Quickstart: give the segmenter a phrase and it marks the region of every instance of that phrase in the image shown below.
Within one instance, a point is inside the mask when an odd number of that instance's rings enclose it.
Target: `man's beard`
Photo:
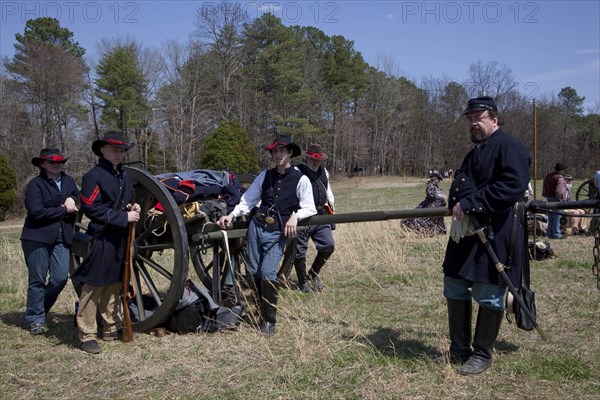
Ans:
[[[470,139],[473,144],[481,144],[486,138],[486,137],[485,133],[479,130],[475,130],[470,132]]]

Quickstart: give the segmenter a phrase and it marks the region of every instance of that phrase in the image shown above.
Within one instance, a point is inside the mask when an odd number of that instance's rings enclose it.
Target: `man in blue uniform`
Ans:
[[[298,145],[292,142],[288,136],[280,134],[276,136],[272,144],[264,148],[270,152],[275,167],[260,173],[242,197],[240,202],[231,213],[219,219],[218,224],[221,229],[228,229],[234,217],[249,214],[254,207],[259,207],[254,213],[248,229],[248,238],[247,247],[250,273],[253,277],[254,290],[257,300],[257,308],[261,321],[260,331],[265,336],[270,336],[275,333],[278,293],[277,273],[276,268],[282,256],[287,238],[296,237],[296,229],[298,221],[316,214],[310,182],[298,169],[291,166],[290,159],[300,155],[301,151]]]
[[[122,323],[118,311],[118,301],[121,289],[121,278],[125,249],[128,223],[139,221],[140,208],[139,204],[130,204],[132,197],[132,182],[122,167],[122,161],[126,153],[134,144],[125,142],[122,134],[117,132],[108,132],[103,139],[93,141],[92,150],[99,158],[98,164],[85,174],[82,179],[81,202],[84,213],[90,220],[88,232],[96,237],[93,247],[88,255],[74,272],[71,278],[83,284],[79,302],[79,308],[76,319],[79,330],[80,346],[82,351],[93,354],[101,353],[101,349],[95,339],[97,333],[96,314],[98,310],[102,318],[104,340],[114,340],[118,338]]]
[[[522,255],[525,250],[522,225],[513,228],[513,224],[521,224],[520,218],[513,218],[515,203],[523,198],[529,182],[530,155],[526,148],[516,140],[501,130],[497,106],[492,98],[485,96],[471,99],[464,113],[474,148],[468,153],[456,174],[450,189],[448,206],[454,216],[443,266],[444,274],[444,295],[447,300],[449,328],[451,341],[449,356],[450,361],[463,364],[457,371],[464,375],[480,373],[491,366],[493,346],[496,340],[503,316],[506,285],[500,278],[478,236],[472,235],[464,227],[472,226],[473,219],[477,220],[477,225],[485,227],[490,242],[500,261],[511,267],[506,272],[512,283],[519,287],[522,262],[528,262]],[[472,298],[479,306],[476,327],[471,350],[471,320]],[[443,361],[446,357],[438,357],[435,361]],[[455,234],[461,231],[466,234]]]
[[[40,156],[32,158],[32,164],[39,168],[39,175],[35,177],[27,184],[24,200],[27,214],[21,236],[22,246],[29,274],[28,279],[27,304],[25,318],[32,336],[45,333],[46,316],[54,304],[68,280],[69,258],[77,209],[75,201],[79,195],[79,189],[74,179],[62,170],[68,158],[61,155],[58,149],[45,148],[40,151]]]
[[[323,225],[310,225],[304,232],[297,236],[296,255],[294,263],[300,289],[307,294],[313,291],[308,282],[306,268],[306,255],[309,239],[313,239],[317,252],[308,274],[316,291],[323,291],[323,285],[319,277],[320,271],[334,251],[335,242],[333,237],[331,224]],[[297,167],[311,182],[314,201],[318,215],[326,214],[326,204],[334,210],[334,197],[329,180],[329,174],[321,162],[327,159],[327,155],[322,149],[320,145],[310,144],[305,153],[305,163],[298,164]]]

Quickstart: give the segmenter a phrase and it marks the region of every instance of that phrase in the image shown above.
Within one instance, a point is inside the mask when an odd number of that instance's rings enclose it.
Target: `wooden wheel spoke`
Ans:
[[[159,293],[158,289],[152,278],[143,264],[141,264],[138,269],[141,276],[145,284],[149,290],[151,295],[156,302],[159,307],[162,303],[162,298]]]
[[[159,264],[153,260],[143,256],[139,254],[135,257],[140,260],[145,264],[149,265],[152,269],[156,271],[166,278],[170,280],[172,280],[173,276],[171,272],[168,271]]]

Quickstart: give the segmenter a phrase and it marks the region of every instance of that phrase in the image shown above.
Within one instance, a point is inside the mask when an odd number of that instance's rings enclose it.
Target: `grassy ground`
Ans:
[[[600,398],[600,332],[599,293],[591,271],[593,238],[584,236],[551,241],[558,258],[532,263],[532,284],[537,296],[539,322],[550,338],[546,343],[534,332],[525,332],[506,322],[501,327],[492,369],[474,377],[457,376],[452,366],[432,364],[429,355],[448,345],[445,302],[442,296],[441,268],[447,237],[425,238],[404,231],[398,221],[338,225],[335,235],[338,247],[322,274],[327,290],[318,294],[305,294],[293,289],[282,289],[277,335],[265,339],[248,326],[241,326],[237,331],[157,337],[138,333],[133,343],[101,343],[104,351],[95,357],[78,351],[77,332],[73,325],[75,292],[68,284],[48,318],[49,333],[44,336],[30,337],[23,321],[26,293],[27,275],[18,239],[20,228],[0,230],[0,392],[3,399],[95,398],[200,399],[436,399],[440,398],[527,399]],[[424,181],[395,178],[355,178],[334,182],[338,212],[404,208],[413,208],[424,196]]]

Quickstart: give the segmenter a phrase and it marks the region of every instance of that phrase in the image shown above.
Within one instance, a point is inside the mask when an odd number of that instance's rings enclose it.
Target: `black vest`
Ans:
[[[283,174],[279,174],[276,168],[267,171],[261,188],[262,190],[261,203],[253,218],[256,224],[270,231],[281,231],[289,219],[292,213],[300,208],[299,200],[296,194],[298,183],[303,174],[294,167],[290,167],[285,170]]]
[[[319,214],[325,213],[324,212],[323,208],[327,201],[327,191],[328,181],[324,166],[321,166],[316,171],[312,171],[304,162],[296,166],[302,173],[308,177],[311,183],[312,187],[313,195],[315,206]]]

